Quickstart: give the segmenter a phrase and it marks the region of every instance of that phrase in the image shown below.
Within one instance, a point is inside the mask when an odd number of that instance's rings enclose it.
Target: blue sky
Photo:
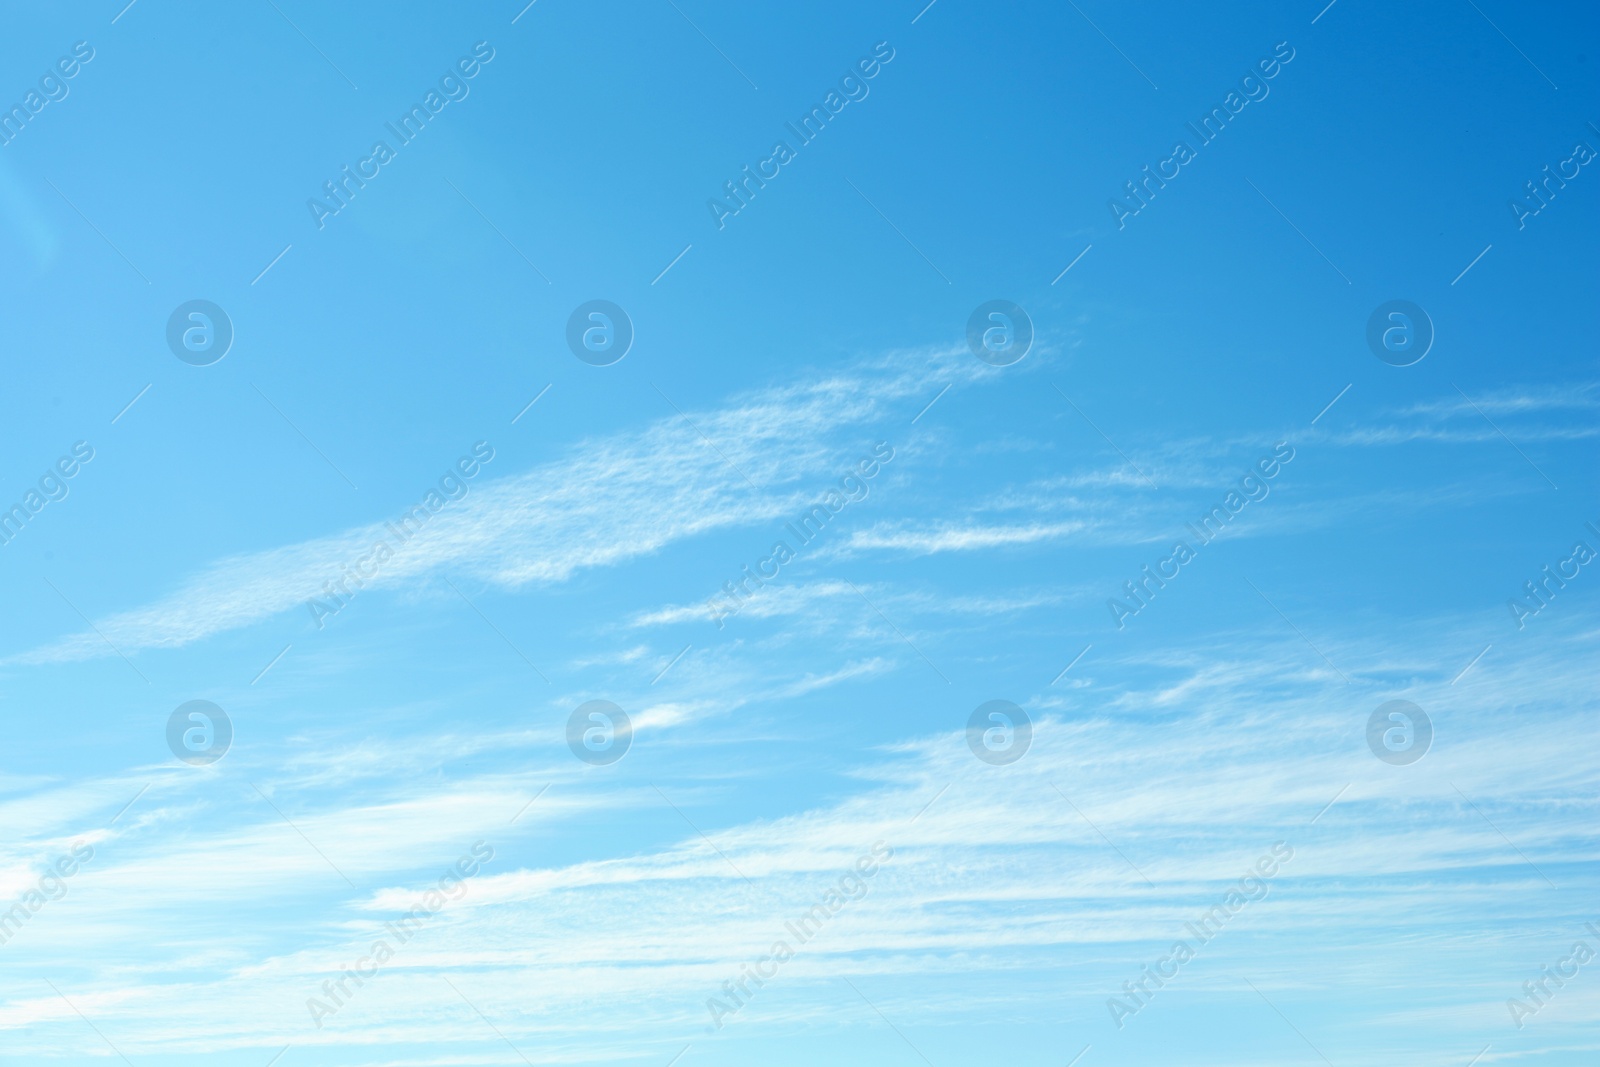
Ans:
[[[10,9],[0,44],[0,291],[9,387],[0,451],[0,715],[0,1064],[390,1065],[839,1063],[1549,1065],[1592,1064],[1600,1048],[1595,737],[1600,517],[1593,263],[1600,135],[1592,8],[1482,3],[1166,6],[813,3],[792,11],[692,0],[387,7],[114,2]],[[568,321],[593,300],[621,308],[633,337],[622,359],[579,358]],[[1033,333],[1020,361],[969,346],[968,319],[991,300],[1019,305]],[[227,316],[230,347],[183,359],[168,333],[197,300]],[[232,736],[219,759],[180,760],[192,700],[222,709]],[[1368,346],[1373,315],[1433,336],[1416,363]],[[621,708],[602,753],[584,748],[592,700]],[[1391,700],[1420,707],[1428,725],[1377,716]],[[408,141],[390,129],[417,104],[428,120]],[[992,700],[1016,705],[1016,721],[969,719]],[[790,129],[818,107],[831,117],[809,141]]]

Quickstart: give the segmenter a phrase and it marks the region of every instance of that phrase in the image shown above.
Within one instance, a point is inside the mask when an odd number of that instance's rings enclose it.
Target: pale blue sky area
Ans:
[[[1418,4],[813,3],[789,8],[699,0],[410,6],[102,1],[9,7],[0,39],[0,310],[8,388],[0,447],[0,1065],[298,1067],[865,1065],[1570,1067],[1600,1058],[1596,717],[1600,518],[1593,250],[1600,220],[1600,16],[1590,4],[1451,0]]]

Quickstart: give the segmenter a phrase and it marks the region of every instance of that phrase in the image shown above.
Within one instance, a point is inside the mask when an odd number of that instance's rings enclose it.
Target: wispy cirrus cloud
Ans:
[[[1032,522],[1017,524],[942,524],[933,528],[881,525],[852,533],[846,547],[860,550],[883,549],[920,554],[989,549],[1059,540],[1086,529],[1089,524],[1081,521]]]
[[[1600,408],[1600,382],[1579,382],[1565,385],[1509,386],[1481,393],[1453,389],[1437,398],[1384,411],[1380,420],[1359,421],[1344,430],[1324,428],[1319,435],[1329,443],[1356,446],[1392,445],[1415,441],[1470,444],[1502,441],[1502,431],[1526,441],[1561,441],[1584,440],[1600,434],[1600,426],[1592,415]]]
[[[24,976],[59,964],[55,951],[111,964],[50,973],[127,1053],[319,1046],[361,1063],[389,1062],[406,1042],[453,1044],[468,1059],[494,1041],[475,1010],[514,1044],[576,1059],[596,1004],[625,1003],[596,1059],[708,1040],[706,1000],[786,932],[875,841],[894,851],[866,890],[808,941],[768,995],[757,996],[731,1025],[770,1028],[837,1025],[853,994],[829,991],[846,974],[902,1025],[923,1028],[994,1009],[994,983],[1067,989],[1071,1024],[1117,1041],[1102,1002],[1209,905],[1275,840],[1295,849],[1269,893],[1204,950],[1206,977],[1177,987],[1250,996],[1245,979],[1313,994],[1333,979],[1413,1001],[1420,990],[1473,1028],[1498,1011],[1522,970],[1505,959],[1507,946],[1539,944],[1546,920],[1529,920],[1524,897],[1578,907],[1596,845],[1592,817],[1597,765],[1570,750],[1593,705],[1581,683],[1590,633],[1564,630],[1540,650],[1504,659],[1451,687],[1459,626],[1445,620],[1411,648],[1355,632],[1329,643],[1335,656],[1405,682],[1307,680],[1297,639],[1209,634],[1203,646],[1114,654],[1091,669],[1138,681],[1077,691],[1071,712],[1036,715],[1033,748],[1004,769],[973,760],[957,712],[936,708],[938,724],[855,760],[845,794],[767,817],[703,821],[696,782],[659,784],[697,823],[681,826],[653,785],[564,774],[515,829],[503,817],[532,795],[525,771],[430,783],[409,762],[370,799],[306,813],[297,778],[262,783],[307,836],[346,867],[361,888],[349,892],[276,814],[257,802],[245,819],[217,817],[227,794],[193,783],[186,839],[121,832],[105,845],[58,915],[41,914],[51,938],[14,944],[0,1024],[18,1055],[45,1049],[83,1025],[60,1001],[27,989]],[[454,855],[479,834],[494,843],[497,857],[322,1028],[313,1026],[305,1001],[388,934],[385,922],[412,907]],[[677,828],[643,848],[616,841],[605,854],[550,861],[528,846],[597,807],[661,814]],[[1403,770],[1373,760],[1361,733],[1369,705],[1397,693],[1437,710],[1436,750]],[[319,899],[315,913],[256,911],[248,931],[228,928],[240,901]],[[1405,914],[1413,938],[1451,938],[1419,959],[1414,941],[1393,939],[1394,915]],[[175,913],[190,916],[191,942],[151,941]],[[1507,746],[1503,725],[1515,710],[1518,744]],[[1377,1041],[1388,1023],[1380,1018],[1362,1032]],[[868,660],[838,672],[866,676]]]
[[[505,589],[564,581],[580,571],[616,565],[710,531],[769,521],[809,504],[817,483],[832,480],[878,423],[924,393],[930,366],[943,378],[973,383],[994,372],[955,352],[896,353],[849,374],[738,395],[720,407],[665,416],[642,430],[578,442],[560,459],[512,477],[486,482],[430,518],[411,539],[400,545],[383,520],[306,542],[218,560],[150,604],[95,620],[94,628],[7,658],[13,664],[60,663],[152,648],[176,648],[304,606],[382,540],[396,549],[365,588],[407,588],[447,570]]]
[[[926,393],[929,366],[943,379],[975,383],[994,373],[955,350],[889,356],[849,374],[738,395],[720,407],[667,416],[639,431],[579,442],[562,458],[522,474],[483,483],[465,498],[436,514],[368,580],[366,589],[410,589],[450,572],[503,589],[566,581],[581,571],[619,565],[685,540],[727,528],[775,522],[813,504],[817,485],[832,479],[853,446]],[[154,648],[177,648],[305,606],[380,541],[396,541],[383,520],[322,538],[216,561],[149,604],[96,619],[93,628],[6,658],[17,665],[68,662]],[[1082,540],[1086,543],[1134,543],[1167,536],[1152,512],[1147,483],[1127,465],[1100,461],[1078,471],[997,487],[960,519],[885,518],[820,549],[825,558],[875,551],[915,556],[1004,550]],[[1374,446],[1423,439],[1454,443],[1494,442],[1499,436],[1471,406],[1448,397],[1397,412],[1415,419],[1317,434],[1323,445]],[[1227,484],[1242,443],[1187,439],[1147,443],[1144,452],[1166,486],[1199,490]],[[1593,385],[1571,390],[1507,390],[1487,398],[1490,411],[1515,414],[1587,409],[1595,403]],[[1566,426],[1517,426],[1520,436],[1580,439],[1600,432],[1589,420]],[[1454,425],[1468,415],[1479,424]]]

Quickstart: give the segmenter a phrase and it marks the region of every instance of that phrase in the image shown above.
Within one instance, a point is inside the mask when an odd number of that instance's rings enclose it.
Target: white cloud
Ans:
[[[737,396],[721,408],[665,417],[642,431],[578,442],[563,458],[519,475],[490,480],[486,473],[462,500],[445,506],[403,544],[385,524],[411,505],[398,503],[390,517],[327,537],[218,561],[152,604],[99,619],[94,628],[8,659],[19,664],[66,662],[150,648],[175,648],[288,611],[305,611],[310,598],[328,599],[325,583],[339,580],[381,541],[394,550],[367,589],[406,587],[447,569],[504,588],[564,581],[580,570],[609,566],[654,553],[670,543],[722,528],[765,522],[796,511],[856,459],[853,451],[878,421],[924,391],[928,363],[943,377],[972,382],[985,376],[957,352],[896,356],[859,373]]]
[[[1596,850],[1592,807],[1600,770],[1574,743],[1595,711],[1581,652],[1593,635],[1551,632],[1543,645],[1493,659],[1451,687],[1464,634],[1447,620],[1408,646],[1352,635],[1326,644],[1356,680],[1306,685],[1299,640],[1211,634],[1203,646],[1097,658],[1096,669],[1140,680],[1136,688],[1079,690],[1059,716],[1037,716],[1031,751],[1011,767],[980,765],[967,749],[960,712],[929,707],[929,728],[854,767],[855,790],[768,817],[705,819],[692,781],[661,787],[696,819],[671,841],[551,862],[510,858],[566,821],[609,807],[623,821],[666,807],[652,788],[542,767],[439,783],[406,767],[364,804],[305,814],[295,779],[268,790],[309,838],[372,889],[349,893],[284,822],[258,802],[243,804],[244,820],[196,811],[186,843],[126,833],[107,843],[70,898],[37,917],[41,939],[4,947],[26,974],[51,952],[116,961],[112,968],[65,979],[75,1000],[131,1054],[316,1044],[352,1051],[380,1042],[458,1042],[467,1055],[490,1036],[438,976],[447,975],[512,1041],[560,1056],[606,1056],[661,1040],[677,1048],[705,1031],[705,999],[765,952],[880,839],[895,854],[736,1020],[750,1034],[829,1022],[838,974],[890,988],[897,1019],[923,1027],[980,1010],[996,977],[1048,972],[1054,983],[1108,996],[1279,839],[1296,850],[1268,893],[1204,950],[1213,985],[1234,986],[1242,975],[1308,986],[1356,967],[1369,988],[1425,989],[1460,1006],[1493,1001],[1498,975],[1513,989],[1522,971],[1504,966],[1504,937],[1539,935],[1525,901],[1577,904]],[[304,1000],[365,952],[477,835],[493,842],[498,856],[321,1030],[311,1027]],[[1366,713],[1389,695],[1411,698],[1436,711],[1436,749],[1410,769],[1378,763],[1364,747]],[[77,1017],[7,977],[0,1023],[21,1055],[55,1040]],[[1410,944],[1365,940],[1359,966],[1324,931],[1390,930],[1399,914],[1419,936],[1446,930],[1453,939],[1448,967],[1425,967]],[[791,682],[800,690],[876,672],[875,660]],[[560,779],[512,831],[504,821],[548,776]],[[598,1038],[591,1023],[596,1004],[629,1004]],[[310,893],[319,906],[275,915],[271,904]],[[1482,988],[1457,989],[1456,973],[1483,974]],[[1518,850],[1564,887],[1552,891]],[[121,781],[94,787],[100,797],[120,796]],[[1368,682],[1375,673],[1407,677],[1405,684]],[[181,921],[196,939],[166,941]],[[252,928],[227,925],[250,906]]]

